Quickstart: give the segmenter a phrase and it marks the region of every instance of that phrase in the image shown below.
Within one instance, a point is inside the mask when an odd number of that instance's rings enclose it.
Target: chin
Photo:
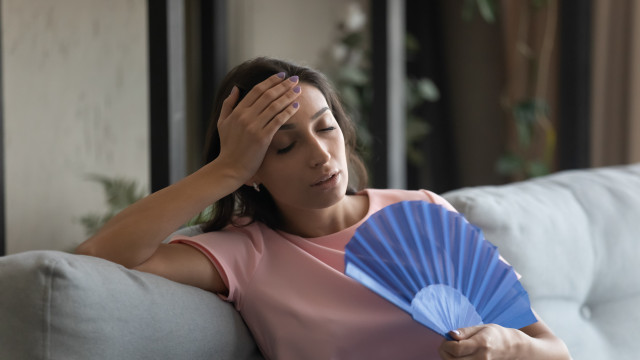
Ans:
[[[319,194],[313,194],[310,200],[309,207],[316,209],[323,209],[331,207],[339,203],[346,197],[347,185],[345,184],[321,193]]]

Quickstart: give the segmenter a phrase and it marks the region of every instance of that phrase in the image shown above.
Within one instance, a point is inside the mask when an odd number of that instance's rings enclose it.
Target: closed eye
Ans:
[[[283,154],[289,152],[294,146],[296,142],[295,141],[288,145],[287,147],[283,148],[277,150],[277,154]]]
[[[333,126],[332,126],[319,130],[322,132],[335,130],[337,128]]]

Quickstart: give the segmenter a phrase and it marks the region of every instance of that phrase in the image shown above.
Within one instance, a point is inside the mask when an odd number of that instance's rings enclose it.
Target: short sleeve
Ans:
[[[171,239],[170,243],[179,243],[192,246],[202,252],[215,266],[229,291],[226,296],[220,295],[224,300],[234,303],[238,310],[242,305],[242,295],[243,291],[251,280],[252,276],[260,261],[262,252],[262,238],[255,226],[251,225],[243,228],[228,227],[220,231],[206,233],[192,237],[178,235]]]
[[[428,190],[419,190],[428,197],[432,203],[436,204],[441,205],[447,209],[448,210],[454,212],[458,212],[450,203],[441,196],[435,193]]]

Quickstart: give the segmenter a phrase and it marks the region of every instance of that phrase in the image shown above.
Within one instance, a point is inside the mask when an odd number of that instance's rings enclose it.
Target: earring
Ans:
[[[253,185],[253,187],[256,192],[260,192],[260,189],[258,184],[254,182]]]

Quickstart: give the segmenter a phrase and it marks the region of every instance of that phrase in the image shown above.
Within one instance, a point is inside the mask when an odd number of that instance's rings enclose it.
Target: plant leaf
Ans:
[[[548,165],[541,161],[530,161],[527,167],[527,174],[531,177],[537,177],[549,174],[550,170]]]
[[[350,112],[359,112],[361,105],[361,100],[356,89],[352,86],[343,86],[341,89],[341,94],[343,102],[346,104]]]
[[[137,185],[135,180],[129,180],[124,178],[112,177],[108,177],[104,175],[96,174],[89,174],[86,179],[99,183],[103,189],[107,204],[107,209],[104,214],[90,214],[82,217],[78,220],[85,227],[85,233],[89,236],[94,234],[108,221],[119,212],[140,199],[145,196],[145,192],[137,189]]]
[[[518,155],[512,154],[506,154],[501,156],[498,160],[496,164],[496,170],[499,174],[509,176],[517,174],[522,172],[524,167],[524,159]]]
[[[338,75],[341,81],[353,85],[364,86],[368,84],[369,78],[365,72],[361,69],[357,67],[353,66],[345,66],[340,70]]]
[[[85,235],[88,237],[95,235],[110,218],[112,216],[108,215],[89,214],[84,216],[79,219],[80,223],[84,226],[85,230]]]
[[[494,23],[496,20],[496,15],[497,9],[495,1],[491,0],[477,0],[477,3],[480,14],[485,21],[489,23]]]
[[[517,131],[519,144],[523,147],[527,147],[530,146],[533,134],[534,127],[540,117],[544,116],[548,116],[549,110],[548,104],[544,100],[538,99],[525,99],[516,104],[513,110],[513,114]]]
[[[434,102],[439,100],[440,94],[438,88],[432,80],[427,78],[421,78],[416,81],[416,87],[417,93],[422,99]]]
[[[406,130],[406,135],[407,143],[412,143],[416,141],[424,138],[430,131],[430,127],[428,123],[421,118],[414,116],[410,115],[407,117]]]

